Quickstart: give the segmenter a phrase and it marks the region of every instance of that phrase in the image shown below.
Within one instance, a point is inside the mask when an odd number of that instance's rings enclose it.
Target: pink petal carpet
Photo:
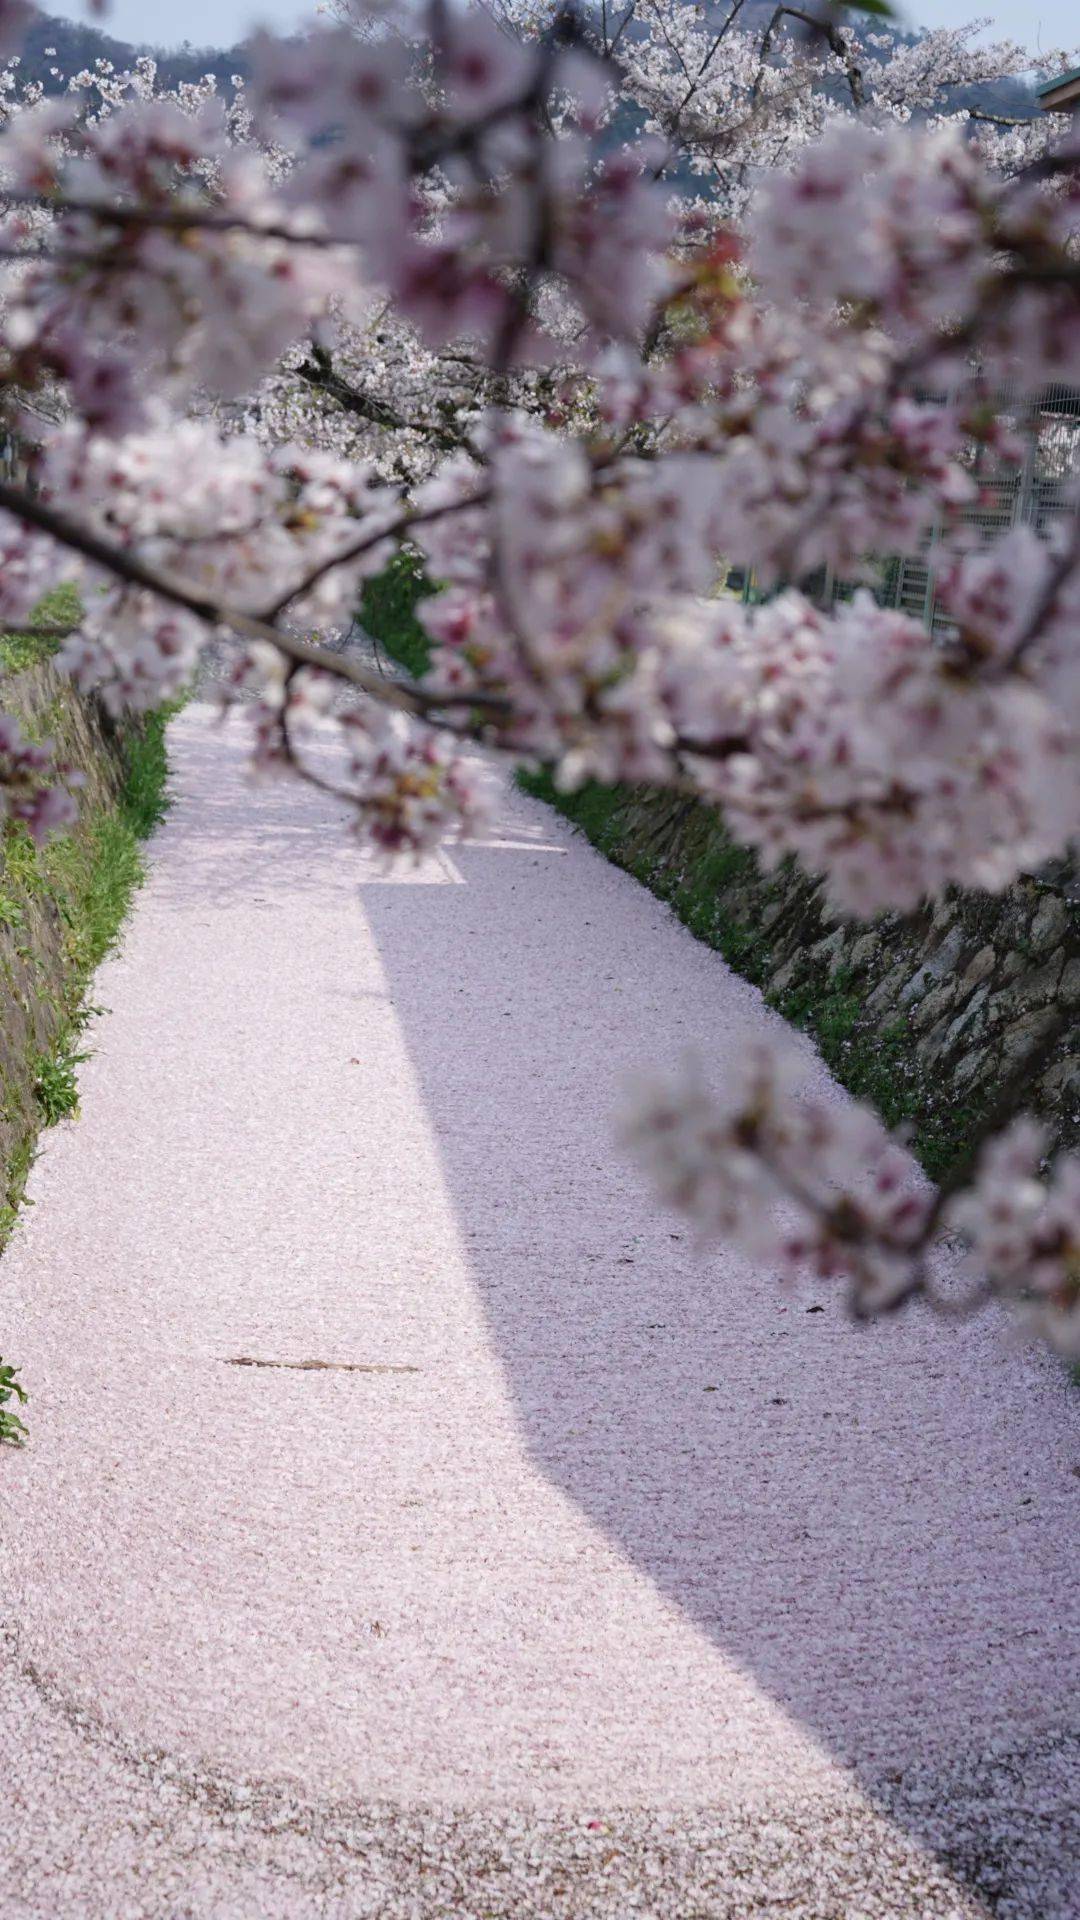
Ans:
[[[120,952],[102,968],[80,1120],[47,1137],[24,1217],[0,1266],[0,1328],[31,1392],[32,1445],[0,1456],[0,1856],[5,1920],[309,1920],[514,1916],[736,1920],[761,1912],[831,1920],[1067,1920],[1075,1904],[1080,1399],[1055,1361],[1022,1349],[996,1319],[945,1330],[920,1314],[856,1329],[827,1289],[791,1294],[728,1252],[700,1256],[613,1149],[610,1118],[628,1069],[696,1044],[722,1067],[774,1014],[658,904],[537,804],[507,792],[491,835],[390,879],[342,833],[333,804],[309,791],[245,780],[240,722],[224,730],[197,704],[173,725],[177,803],[152,848],[153,869]]]

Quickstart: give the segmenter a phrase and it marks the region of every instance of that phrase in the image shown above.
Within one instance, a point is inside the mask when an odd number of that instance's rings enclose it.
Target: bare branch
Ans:
[[[866,105],[865,85],[862,69],[856,59],[851,45],[828,13],[819,16],[785,3],[777,7],[769,28],[785,16],[799,20],[815,35],[824,39],[833,53],[843,64],[853,105],[859,111]]]

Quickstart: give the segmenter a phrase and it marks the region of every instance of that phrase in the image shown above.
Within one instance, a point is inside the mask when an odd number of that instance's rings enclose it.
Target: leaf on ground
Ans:
[[[388,1374],[406,1374],[419,1373],[421,1369],[411,1364],[337,1362],[314,1359],[292,1360],[278,1360],[247,1356],[225,1358],[224,1364],[232,1366],[293,1370],[323,1370]]]

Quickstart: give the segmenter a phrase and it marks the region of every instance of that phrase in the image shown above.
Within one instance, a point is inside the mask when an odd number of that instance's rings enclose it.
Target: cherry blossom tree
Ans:
[[[1049,381],[1080,383],[1080,128],[993,128],[946,96],[987,71],[1021,71],[1017,50],[982,54],[956,34],[911,47],[853,33],[836,12],[778,6],[751,32],[729,15],[659,4],[589,10],[430,3],[383,6],[297,42],[258,41],[249,86],[227,103],[208,88],[162,97],[150,71],[20,103],[0,131],[3,405],[28,462],[28,482],[0,481],[0,622],[29,625],[47,587],[73,582],[85,609],[57,664],[115,709],[150,707],[188,682],[206,645],[228,637],[256,761],[341,794],[359,831],[396,856],[470,830],[484,806],[475,748],[554,768],[557,781],[632,780],[705,797],[766,864],[793,854],[850,914],[911,907],[950,884],[998,889],[1071,844],[1080,818],[1080,499],[1052,526],[979,544],[969,515],[980,488],[972,460],[1017,457],[1002,388],[1035,397]],[[921,1295],[948,1313],[995,1295],[1016,1305],[1065,1351],[1080,1348],[1080,1161],[1066,1157],[1041,1180],[1043,1143],[1006,1090],[991,1135],[947,1189],[933,1194],[869,1111],[816,1100],[781,1047],[749,1058],[718,1099],[691,1073],[642,1087],[623,1122],[628,1147],[705,1234],[739,1239],[770,1267],[836,1276],[862,1313]],[[421,605],[434,665],[419,685],[386,681],[332,638],[349,624],[361,585],[405,540],[420,550],[437,590]],[[7,811],[41,834],[68,817],[71,779],[0,721],[0,793]],[[930,527],[949,635],[936,638],[874,597],[880,557],[920,553]],[[754,569],[770,596],[754,608],[709,598],[721,559]],[[974,1250],[970,1290],[941,1288],[936,1249],[961,1234]],[[826,607],[812,584],[824,568],[854,584],[851,599]],[[640,138],[615,125],[625,100],[641,113]]]
[[[681,231],[698,251],[709,232],[745,214],[754,189],[768,171],[789,166],[797,152],[842,115],[933,126],[960,123],[996,168],[1015,171],[1045,152],[1053,137],[1050,123],[1032,109],[1026,116],[997,112],[987,100],[987,88],[1020,75],[1047,77],[1074,63],[1075,55],[1058,48],[1034,55],[1011,41],[985,42],[977,37],[984,21],[906,39],[894,30],[859,30],[839,11],[769,4],[767,0],[621,0],[584,0],[575,10],[575,32],[606,66],[609,85],[593,106],[602,147],[639,135],[654,136],[649,170],[675,197]],[[391,452],[382,433],[367,433],[367,450],[393,459],[399,475],[424,471],[431,445],[424,430],[491,400],[486,368],[456,342],[449,362],[422,351],[411,328],[400,326],[380,306],[374,328],[337,332],[332,381],[315,380],[310,355],[295,363],[275,382],[274,401],[293,421],[302,413],[309,431],[343,435],[346,408],[354,436],[360,423],[396,426]],[[558,29],[564,0],[475,0],[507,37],[531,44]],[[358,33],[411,29],[409,9],[371,8],[368,0],[335,0],[328,10]],[[557,128],[565,102],[553,89],[546,113]],[[516,404],[531,404],[529,391],[515,395]],[[312,406],[312,386],[327,404]],[[402,392],[411,398],[407,410],[396,403]]]

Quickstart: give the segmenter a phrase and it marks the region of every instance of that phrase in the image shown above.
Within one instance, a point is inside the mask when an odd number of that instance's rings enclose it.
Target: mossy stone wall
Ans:
[[[2,701],[33,737],[53,739],[60,758],[84,773],[79,822],[73,831],[36,850],[23,829],[8,824],[0,834],[0,1243],[17,1200],[42,1115],[35,1089],[38,1061],[49,1054],[69,1026],[95,959],[85,910],[87,890],[93,886],[100,825],[116,811],[125,780],[126,756],[122,735],[97,703],[82,698],[44,661],[3,679]]]
[[[789,865],[764,875],[750,852],[732,843],[715,811],[697,802],[632,789],[592,786],[575,795],[557,798],[543,775],[522,783],[556,802],[604,852],[668,900],[688,926],[753,981],[785,1016],[813,1033],[837,1078],[876,1105],[890,1125],[908,1123],[927,1171],[940,1178],[964,1152],[980,1119],[991,1112],[1005,1084],[1017,1083],[1025,1106],[1046,1118],[1059,1144],[1080,1141],[1080,878],[1072,862],[1024,879],[999,897],[955,891],[913,916],[883,916],[868,925],[847,921],[830,908],[819,885]]]

